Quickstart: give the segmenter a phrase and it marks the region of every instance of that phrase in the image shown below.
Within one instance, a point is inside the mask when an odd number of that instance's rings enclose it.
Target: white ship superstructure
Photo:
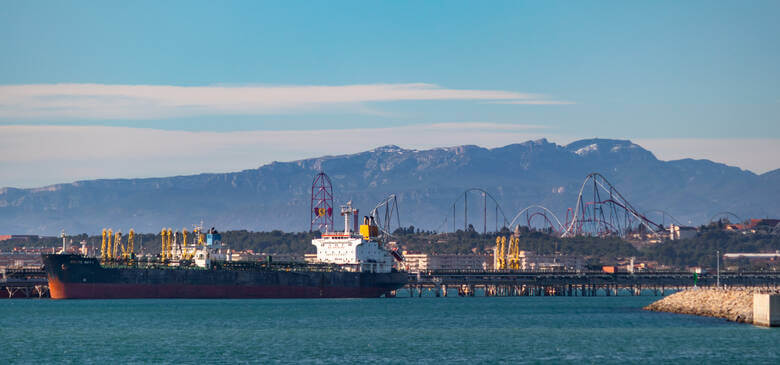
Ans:
[[[166,245],[165,239],[169,241],[163,251],[168,251],[167,258],[171,260],[174,266],[178,265],[181,260],[190,260],[197,266],[203,268],[211,268],[211,261],[223,261],[227,259],[227,253],[229,250],[222,246],[221,235],[212,227],[205,235],[201,231],[201,226],[197,226],[192,232],[194,236],[190,243],[187,239],[187,229],[183,230],[180,236],[178,232],[173,232],[169,229],[166,234],[163,234],[163,245]]]
[[[359,227],[359,233],[357,222],[357,209],[352,208],[351,201],[340,208],[345,220],[345,228],[343,232],[329,232],[323,233],[321,238],[312,240],[312,244],[317,248],[317,258],[319,262],[340,265],[349,270],[353,271],[383,273],[392,272],[393,258],[391,253],[383,247],[381,243],[377,240],[379,231],[372,218],[364,217],[363,223]],[[353,219],[353,230],[350,229],[350,218]]]

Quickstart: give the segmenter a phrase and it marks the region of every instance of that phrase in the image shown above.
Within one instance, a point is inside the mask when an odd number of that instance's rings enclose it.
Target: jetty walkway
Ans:
[[[400,290],[408,290],[411,296],[422,296],[423,291],[433,291],[436,296],[447,296],[449,289],[456,288],[459,295],[473,296],[478,292],[486,296],[589,296],[638,295],[647,294],[664,296],[669,291],[677,291],[693,287],[714,287],[718,285],[732,287],[762,287],[773,288],[780,287],[780,272],[721,272],[719,276],[715,273],[695,274],[690,272],[672,271],[645,271],[632,273],[626,272],[609,273],[598,271],[583,271],[579,272],[563,271],[523,271],[501,270],[432,270],[409,275],[408,284]]]
[[[0,268],[0,298],[38,298],[49,297],[49,293],[48,282],[46,274],[42,269],[16,268]]]

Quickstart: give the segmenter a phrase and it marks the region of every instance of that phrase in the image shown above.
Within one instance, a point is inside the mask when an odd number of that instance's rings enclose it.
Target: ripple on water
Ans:
[[[257,363],[415,363],[432,364],[455,363],[596,362],[607,363],[661,361],[666,362],[739,362],[775,363],[779,361],[780,329],[767,329],[710,318],[641,311],[654,297],[609,297],[581,298],[561,297],[463,298],[442,298],[347,299],[343,300],[110,300],[92,301],[0,300],[0,332],[4,341],[0,363]]]

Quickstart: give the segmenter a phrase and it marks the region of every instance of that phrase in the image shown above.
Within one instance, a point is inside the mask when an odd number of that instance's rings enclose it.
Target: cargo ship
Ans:
[[[125,256],[118,259],[110,259],[104,254],[100,258],[73,254],[52,254],[42,255],[48,279],[51,299],[183,298],[366,298],[387,296],[407,283],[407,273],[394,269],[393,262],[400,257],[383,245],[378,238],[378,228],[370,217],[365,217],[359,228],[356,220],[351,231],[349,221],[357,211],[349,204],[341,208],[345,219],[344,232],[326,232],[311,242],[317,249],[317,263],[290,263],[229,261],[219,233],[212,228],[202,242],[187,244],[185,231],[184,242],[171,242],[169,233],[167,246],[163,235],[163,250],[159,259],[146,262]]]

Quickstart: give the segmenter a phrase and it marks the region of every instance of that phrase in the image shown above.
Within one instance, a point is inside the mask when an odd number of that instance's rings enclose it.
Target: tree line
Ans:
[[[712,229],[704,230],[695,237],[681,240],[666,240],[656,244],[638,247],[618,237],[600,237],[580,236],[568,238],[561,238],[545,232],[535,231],[526,228],[520,230],[519,249],[544,254],[560,253],[585,257],[590,265],[610,265],[621,259],[632,257],[642,260],[656,261],[660,264],[680,268],[688,266],[715,267],[717,250],[722,254],[730,252],[773,252],[780,249],[780,236],[766,233],[744,234]],[[508,236],[512,233],[506,228],[500,232],[483,234],[471,229],[457,231],[453,233],[441,233],[420,230],[412,226],[396,229],[390,239],[399,250],[418,253],[441,254],[490,254],[495,247],[497,236]],[[301,255],[316,252],[311,240],[319,236],[319,232],[284,232],[277,230],[266,232],[258,232],[243,230],[221,232],[223,242],[236,251],[251,250],[256,253]],[[13,239],[0,242],[0,250],[7,252],[14,247],[60,247],[62,240],[57,237],[43,237],[24,240]],[[153,234],[136,234],[135,242],[136,252],[155,255],[160,252],[161,238],[159,233]],[[77,246],[83,240],[90,247],[101,248],[101,235],[87,235],[86,233],[67,237]],[[750,264],[744,260],[733,263],[742,266]]]

